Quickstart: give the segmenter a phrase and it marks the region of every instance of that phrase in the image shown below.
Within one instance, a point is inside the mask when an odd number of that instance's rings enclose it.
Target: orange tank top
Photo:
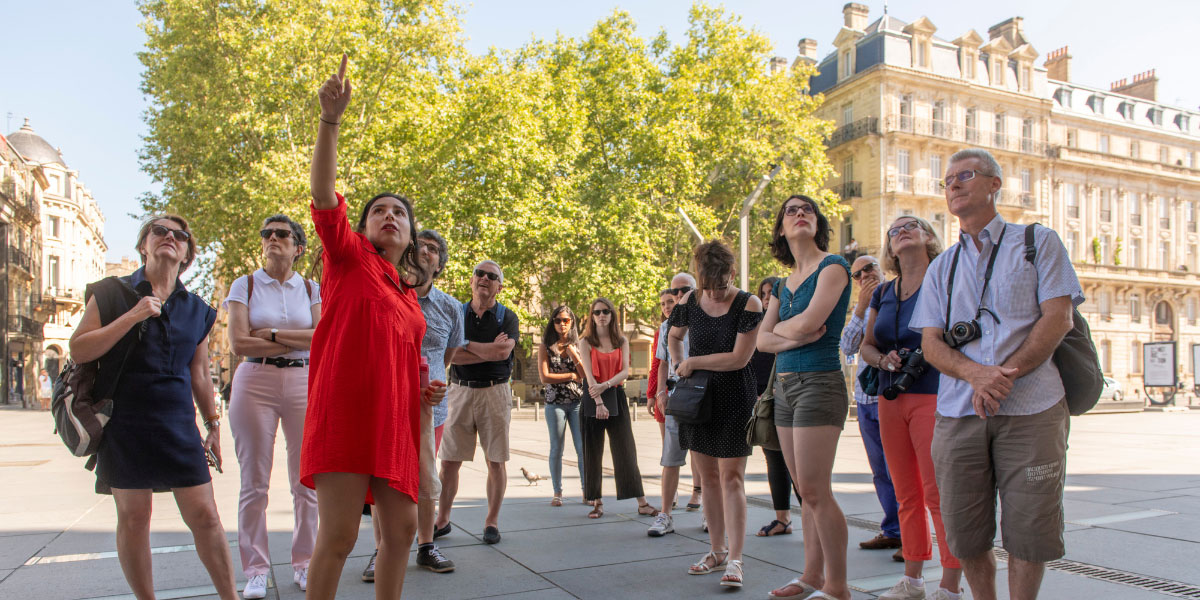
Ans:
[[[607,381],[613,377],[622,370],[622,355],[620,346],[612,351],[607,353],[603,353],[593,346],[590,350],[590,356],[593,374],[597,382],[602,382]]]

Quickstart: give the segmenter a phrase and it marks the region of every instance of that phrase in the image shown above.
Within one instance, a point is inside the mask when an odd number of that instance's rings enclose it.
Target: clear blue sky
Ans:
[[[0,57],[0,124],[6,134],[18,129],[28,116],[37,133],[62,150],[68,165],[80,172],[81,180],[92,190],[107,218],[106,231],[110,261],[132,253],[139,196],[155,185],[140,171],[137,156],[144,127],[141,115],[147,105],[139,90],[141,66],[134,54],[142,48],[143,35],[137,26],[141,17],[133,3],[66,0],[55,2],[4,0],[0,4]],[[952,40],[971,28],[986,38],[987,27],[1013,16],[1023,16],[1026,36],[1041,54],[1069,44],[1073,58],[1073,81],[1105,88],[1110,82],[1150,68],[1157,68],[1160,101],[1195,109],[1200,102],[1200,78],[1195,77],[1195,25],[1200,22],[1200,2],[1189,0],[1144,0],[1137,3],[1105,1],[1084,3],[1017,0],[950,5],[944,3],[892,0],[889,13],[907,22],[926,15],[939,28],[937,36]],[[465,6],[464,26],[468,49],[479,54],[491,47],[514,48],[535,37],[584,36],[596,21],[620,7],[630,12],[646,38],[664,28],[676,40],[684,33],[690,1],[672,0],[566,2],[542,0],[482,0]],[[826,54],[842,23],[842,2],[746,0],[724,4],[742,16],[744,22],[771,37],[776,54],[793,58],[800,37],[818,39],[820,54]],[[868,2],[873,20],[883,13],[883,2]]]

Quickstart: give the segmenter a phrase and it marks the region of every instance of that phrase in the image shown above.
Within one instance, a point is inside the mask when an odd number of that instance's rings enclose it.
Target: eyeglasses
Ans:
[[[673,295],[685,294],[689,292],[693,289],[691,286],[683,286],[678,288],[671,288],[666,291]]]
[[[265,240],[269,238],[273,235],[280,240],[286,240],[292,237],[293,233],[290,229],[274,228],[268,228],[260,230],[260,237]]]
[[[500,275],[496,273],[477,268],[474,272],[474,275],[479,278],[483,278],[485,277],[491,281],[500,281]]]
[[[875,271],[879,263],[872,262],[867,264],[861,269],[852,273],[851,277],[855,280],[860,280],[864,274],[869,274]]]
[[[994,176],[975,170],[967,169],[945,177],[942,184],[943,188],[948,187],[955,181],[962,183],[973,179],[977,176],[994,177]]]
[[[191,236],[189,232],[179,229],[174,229],[158,224],[152,224],[150,228],[150,232],[157,236],[164,237],[169,235],[174,237],[174,239],[181,242],[185,242],[189,240]]]
[[[904,224],[893,227],[887,232],[889,238],[897,237],[902,231],[911,231],[916,229],[919,227],[919,223],[915,221],[909,221]]]
[[[592,316],[607,316],[612,314],[612,310],[605,308],[601,309],[596,309],[592,311]]]
[[[561,318],[554,318],[552,323],[559,324],[568,324],[572,323],[572,319],[560,317]]]
[[[800,204],[794,204],[786,206],[784,210],[784,214],[790,217],[802,212],[806,215],[812,215],[815,213],[815,209],[811,204],[805,203]]]

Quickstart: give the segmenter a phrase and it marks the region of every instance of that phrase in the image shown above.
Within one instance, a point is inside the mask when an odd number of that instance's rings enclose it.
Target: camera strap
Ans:
[[[983,303],[984,299],[1001,243],[1007,230],[1007,225],[1005,225],[993,246],[985,272],[983,285],[975,318],[978,318],[983,309]],[[949,331],[951,326],[951,313],[953,302],[953,289],[955,276],[963,245],[961,240],[956,251],[949,276],[948,295],[944,331]]]

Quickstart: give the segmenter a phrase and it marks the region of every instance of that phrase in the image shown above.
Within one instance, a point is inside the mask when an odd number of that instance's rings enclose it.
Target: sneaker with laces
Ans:
[[[293,581],[298,586],[301,591],[306,591],[307,587],[307,575],[308,567],[302,567],[300,568],[295,568]]]
[[[702,518],[701,529],[702,531],[706,533],[709,531],[707,523],[706,518]]]
[[[664,512],[660,512],[655,518],[654,523],[647,529],[647,535],[651,537],[661,537],[669,533],[674,532],[673,523],[673,518],[668,514]]]
[[[437,547],[435,545],[427,551],[419,551],[417,555],[416,564],[421,567],[437,573],[442,573],[454,571],[455,567],[454,563],[443,555]]]
[[[906,577],[902,577],[899,582],[886,592],[878,596],[879,600],[926,600],[926,593],[923,585],[917,585],[913,583]]]
[[[931,600],[966,600],[968,597],[965,588],[960,588],[960,592],[956,595],[943,588],[939,587],[929,598]]]
[[[375,579],[375,568],[378,551],[376,549],[363,572],[361,577],[362,581],[369,583],[373,583]]]
[[[243,598],[248,600],[257,599],[263,599],[266,597],[267,583],[267,574],[261,574],[250,577],[243,591]]]

